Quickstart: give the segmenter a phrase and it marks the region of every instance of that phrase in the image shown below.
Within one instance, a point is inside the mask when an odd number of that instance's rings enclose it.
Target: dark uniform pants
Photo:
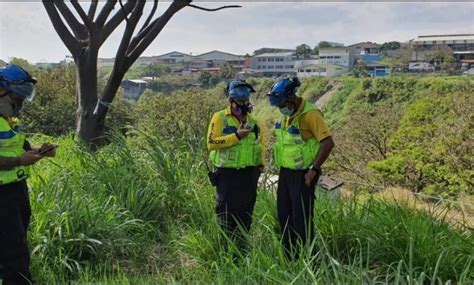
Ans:
[[[277,204],[278,216],[282,235],[282,240],[286,255],[296,259],[299,255],[297,250],[299,246],[304,246],[307,242],[312,240],[314,235],[313,214],[315,195],[315,186],[319,177],[315,177],[310,187],[306,187],[304,176],[307,170],[294,170],[281,168],[279,176],[277,192]]]
[[[257,184],[260,173],[258,167],[247,167],[242,169],[220,168],[217,171],[217,176],[216,211],[218,222],[227,234],[233,238],[243,242],[239,225],[245,231],[249,231],[252,223],[252,216],[256,198]]]
[[[0,276],[3,276],[3,285],[16,284],[30,284],[31,276],[29,269],[30,257],[27,242],[27,231],[30,219],[31,213],[27,186],[25,181],[4,185],[0,185]]]

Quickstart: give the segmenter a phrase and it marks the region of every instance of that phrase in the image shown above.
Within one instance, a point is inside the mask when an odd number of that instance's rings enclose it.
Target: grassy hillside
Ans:
[[[30,235],[34,276],[39,283],[97,283],[116,284],[171,283],[377,283],[470,283],[474,278],[474,237],[468,225],[451,221],[449,209],[438,208],[435,213],[427,203],[420,210],[407,203],[395,203],[379,196],[367,195],[375,189],[350,186],[353,194],[337,202],[319,198],[316,208],[317,238],[302,258],[293,262],[287,262],[280,247],[274,190],[264,187],[259,188],[248,254],[241,253],[231,246],[228,250],[214,216],[214,189],[209,184],[203,162],[206,158],[205,137],[210,116],[226,104],[221,85],[214,89],[205,91],[200,89],[178,92],[171,96],[148,93],[129,111],[127,136],[113,134],[111,144],[96,153],[91,153],[76,145],[70,136],[50,138],[60,145],[57,158],[42,161],[34,167],[35,173],[30,180],[32,205],[34,214]],[[471,189],[472,170],[462,164],[472,162],[472,133],[473,82],[462,78],[415,78],[394,77],[386,79],[365,79],[341,78],[336,82],[321,77],[303,81],[299,94],[313,102],[330,90],[334,93],[322,109],[336,139],[337,148],[326,168],[342,178],[385,186],[397,185],[423,193],[445,195],[455,198]],[[264,94],[273,81],[266,79],[251,79],[257,90],[255,98],[256,114],[266,126],[268,142],[272,142],[271,127],[279,112],[269,107]],[[43,138],[35,136],[34,141],[41,142]],[[274,171],[269,161],[268,172]]]
[[[457,281],[461,283],[473,279],[474,266],[473,259],[474,238],[469,230],[460,226],[453,228],[442,214],[436,219],[405,204],[396,204],[375,198],[362,201],[355,197],[335,202],[324,199],[318,200],[316,222],[319,236],[312,245],[315,255],[308,254],[294,262],[287,262],[280,247],[274,192],[261,188],[258,195],[251,239],[250,253],[233,261],[236,249],[226,250],[213,214],[214,190],[209,184],[201,160],[203,154],[201,138],[177,137],[170,141],[153,132],[137,134],[127,142],[118,138],[113,144],[95,154],[86,153],[76,146],[70,137],[56,141],[61,145],[57,159],[42,162],[34,168],[37,172],[31,182],[32,189],[31,198],[35,215],[30,235],[34,274],[40,283],[90,282],[123,283],[221,283],[334,283],[411,282],[415,283]]]

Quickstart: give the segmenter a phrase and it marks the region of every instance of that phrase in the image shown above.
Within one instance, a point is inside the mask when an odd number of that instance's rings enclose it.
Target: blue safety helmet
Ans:
[[[228,98],[243,99],[249,98],[251,93],[255,92],[254,88],[248,83],[242,80],[233,80],[229,82],[228,83],[226,87],[226,94]]]
[[[269,92],[267,93],[271,106],[279,106],[295,96],[296,96],[296,92],[301,83],[297,77],[287,78],[279,80],[273,84]]]
[[[12,64],[0,68],[0,88],[7,90],[8,93],[13,93],[30,101],[32,100],[35,94],[35,89],[36,79],[31,76],[28,72],[19,66]]]

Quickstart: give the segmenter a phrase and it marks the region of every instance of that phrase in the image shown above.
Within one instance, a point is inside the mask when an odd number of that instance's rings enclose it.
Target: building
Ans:
[[[320,63],[318,57],[319,56],[312,55],[308,58],[305,58],[301,59],[297,57],[296,56],[293,60],[294,64],[294,68],[295,70],[308,65],[312,64],[316,64]]]
[[[311,64],[298,68],[297,72],[297,76],[301,78],[315,76],[334,77],[339,76],[343,74],[348,72],[349,71],[348,67],[331,64],[313,63],[315,64]]]
[[[260,73],[264,76],[278,76],[296,73],[295,67],[295,63],[296,57],[294,52],[278,52],[276,53],[266,53],[254,56],[250,62],[250,68]]]
[[[97,66],[100,67],[107,67],[114,66],[115,62],[115,58],[98,58]]]
[[[146,90],[147,82],[143,80],[134,79],[136,80],[126,80],[122,81],[121,86],[124,90],[124,96],[125,98],[137,100],[143,93]]]
[[[362,56],[367,55],[379,55],[380,53],[380,45],[370,42],[360,42],[360,43],[349,45],[351,52],[354,56],[354,65]]]
[[[34,65],[36,69],[45,70],[56,68],[63,66],[59,63],[43,62],[39,62]]]
[[[204,60],[197,58],[195,59],[181,63],[183,64],[183,69],[185,70],[196,69],[200,69],[212,67],[212,62],[210,61]]]
[[[413,48],[412,61],[425,61],[427,55],[438,48],[445,46],[449,47],[453,51],[453,55],[456,61],[461,63],[466,62],[474,61],[474,34],[453,34],[449,35],[429,35],[419,36],[415,39],[410,41],[411,47]]]
[[[162,63],[169,64],[181,63],[191,61],[195,59],[195,57],[189,54],[182,53],[180,52],[174,51],[156,57],[157,60]]]
[[[139,65],[147,65],[154,64],[158,62],[158,56],[144,56],[146,57],[141,57],[137,58],[137,59],[134,63],[134,64]]]
[[[354,57],[350,48],[348,47],[333,47],[331,48],[321,48],[319,51],[319,62],[323,64],[331,64],[338,65],[350,68],[352,68],[354,64]]]
[[[196,56],[197,59],[205,61],[211,62],[212,67],[221,67],[226,63],[230,64],[234,69],[240,70],[247,67],[246,64],[246,58],[243,56],[232,54],[215,50],[210,52],[209,52]]]
[[[367,63],[366,64],[366,70],[371,76],[376,77],[383,77],[389,75],[391,72],[389,66],[385,64],[378,62],[369,62]]]

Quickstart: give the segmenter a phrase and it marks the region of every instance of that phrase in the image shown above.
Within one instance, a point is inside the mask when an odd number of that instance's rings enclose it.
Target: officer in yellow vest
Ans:
[[[321,174],[321,167],[329,155],[334,145],[332,138],[321,113],[314,105],[295,95],[300,83],[297,77],[282,79],[276,82],[268,93],[268,97],[271,105],[279,108],[282,115],[281,120],[275,124],[275,130],[276,142],[274,146],[274,159],[280,170],[277,191],[277,204],[279,223],[283,235],[282,239],[287,256],[295,258],[298,256],[297,246],[305,245],[307,241],[313,239],[313,210],[315,194],[315,187]]]
[[[260,127],[251,114],[252,106],[249,99],[251,93],[255,92],[253,87],[244,81],[236,80],[227,83],[226,92],[230,106],[223,110],[215,113],[212,118],[208,130],[208,140],[207,145],[210,152],[210,160],[216,169],[215,178],[217,191],[216,200],[216,212],[219,223],[227,233],[239,242],[243,242],[239,226],[245,231],[249,231],[252,220],[252,215],[256,199],[256,193],[258,178],[263,170],[264,140]]]
[[[55,156],[54,149],[43,155],[39,155],[40,149],[33,149],[25,139],[25,135],[21,131],[19,121],[16,117],[22,106],[24,100],[31,100],[34,96],[36,80],[29,75],[27,71],[16,65],[8,65],[0,68],[0,276],[3,276],[3,284],[31,284],[31,276],[29,268],[30,259],[27,241],[27,232],[31,211],[26,180],[29,175],[28,166],[32,165],[45,156]],[[42,145],[42,150],[49,149],[52,145],[46,143]]]

